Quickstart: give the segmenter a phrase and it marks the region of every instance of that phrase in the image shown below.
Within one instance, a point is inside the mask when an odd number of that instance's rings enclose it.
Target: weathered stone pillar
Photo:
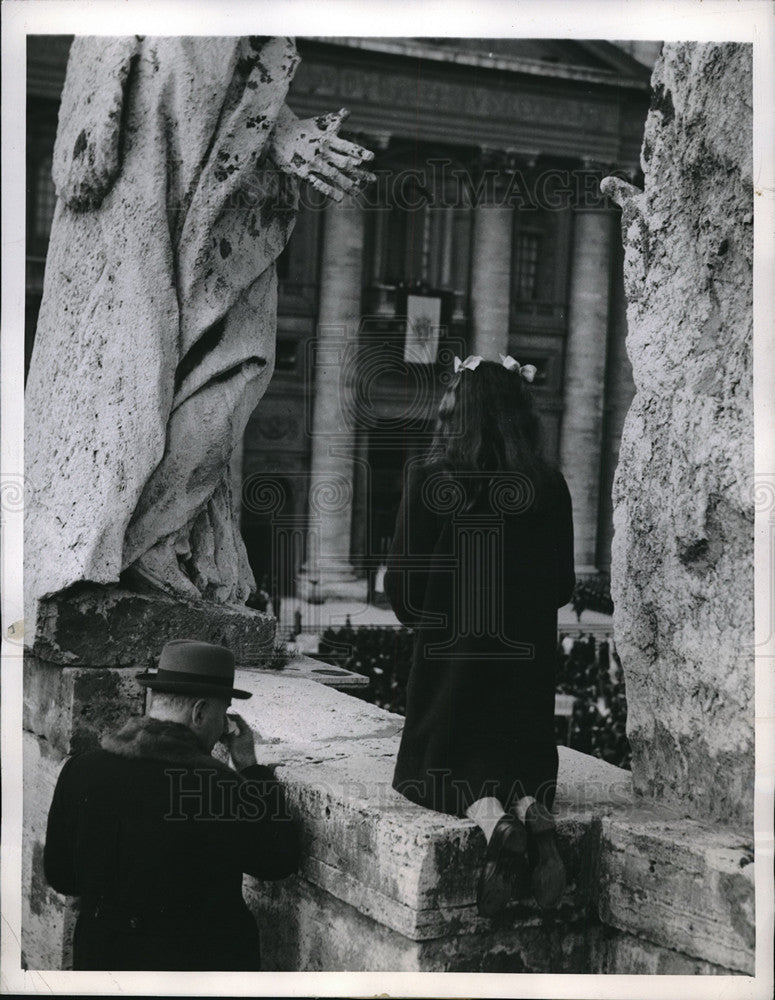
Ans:
[[[357,580],[350,560],[353,492],[353,462],[356,439],[352,385],[355,375],[357,335],[361,317],[361,304],[364,227],[363,209],[353,198],[338,204],[332,203],[326,210],[322,258],[319,318],[311,377],[312,381],[311,471],[308,512],[309,522],[305,563],[299,578],[299,594],[304,600],[320,601],[330,597],[366,599],[366,580]]]
[[[645,190],[641,193],[623,182],[608,178],[603,187],[622,205],[630,356],[637,391],[625,423],[614,490],[615,530],[612,569],[616,640],[625,669],[635,786],[641,793],[676,802],[687,814],[751,826],[754,768],[753,717],[753,525],[752,270],[751,45],[682,43],[667,45],[654,70],[652,105],[644,135]]]
[[[481,355],[489,360],[498,361],[498,353],[508,354],[508,344],[513,228],[513,210],[510,205],[486,204],[476,206],[474,213],[472,253],[471,296],[472,338],[469,353]]]
[[[560,443],[560,462],[573,499],[574,509],[575,558],[577,573],[594,572],[596,568],[600,491],[600,463],[602,443],[609,305],[612,218],[609,212],[598,210],[583,210],[575,214],[565,369],[564,404]]]

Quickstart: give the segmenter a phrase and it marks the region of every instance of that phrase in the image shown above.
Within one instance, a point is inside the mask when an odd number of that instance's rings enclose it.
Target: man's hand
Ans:
[[[225,736],[223,741],[228,748],[235,769],[239,771],[257,763],[254,746],[256,735],[244,719],[237,714],[228,714],[227,718],[229,731]],[[233,732],[232,722],[236,726],[237,732]]]
[[[271,140],[271,156],[276,165],[284,172],[308,181],[313,188],[337,201],[341,201],[344,194],[353,192],[377,178],[363,166],[374,158],[374,154],[363,147],[340,138],[337,132],[350,113],[345,108],[340,111],[309,119],[288,118],[278,121]]]

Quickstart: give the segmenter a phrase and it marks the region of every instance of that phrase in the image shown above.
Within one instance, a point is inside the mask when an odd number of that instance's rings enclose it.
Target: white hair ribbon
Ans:
[[[526,381],[532,383],[537,373],[537,368],[530,364],[522,366],[513,357],[500,354],[501,363],[507,370],[512,371],[516,370]]]
[[[475,370],[483,359],[481,356],[470,355],[463,361],[457,356],[454,357],[454,372],[458,373],[464,369]]]

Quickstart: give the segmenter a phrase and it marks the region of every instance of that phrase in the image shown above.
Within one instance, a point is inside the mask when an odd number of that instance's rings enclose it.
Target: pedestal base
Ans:
[[[40,603],[36,634],[29,639],[35,656],[49,663],[88,667],[155,666],[163,646],[168,640],[188,638],[225,645],[232,650],[239,666],[257,666],[271,654],[277,622],[273,616],[244,606],[177,600],[160,592],[139,593],[114,586],[79,584]]]
[[[136,674],[157,664],[161,649],[169,639],[192,638],[223,644],[232,649],[239,665],[258,667],[269,658],[274,642],[276,622],[272,616],[239,606],[180,601],[161,593],[139,593],[116,587],[81,584],[40,603],[36,634],[29,637],[24,659],[24,798],[22,952],[27,968],[39,970],[69,968],[74,917],[73,900],[58,895],[47,883],[42,869],[47,816],[58,775],[66,755],[95,748],[104,734],[119,727],[129,716],[143,714],[146,690],[136,682]]]

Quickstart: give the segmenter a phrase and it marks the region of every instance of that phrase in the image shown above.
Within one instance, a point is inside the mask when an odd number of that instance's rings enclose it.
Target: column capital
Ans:
[[[516,191],[522,191],[521,198],[524,200],[531,185],[525,182],[535,174],[540,156],[540,152],[489,147],[481,147],[471,162],[471,170],[475,187],[479,195],[479,203],[488,204],[492,203],[503,204],[503,199]]]

